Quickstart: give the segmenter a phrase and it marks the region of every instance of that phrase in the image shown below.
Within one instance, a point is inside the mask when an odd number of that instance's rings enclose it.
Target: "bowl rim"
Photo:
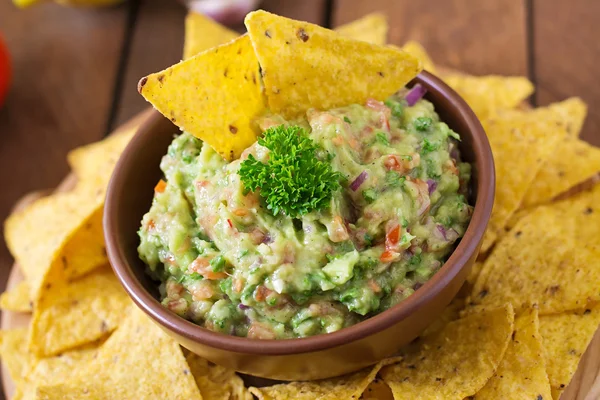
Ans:
[[[262,340],[228,335],[211,331],[182,318],[167,309],[145,289],[135,276],[122,248],[118,242],[114,233],[118,225],[116,215],[117,203],[112,200],[124,181],[124,167],[132,155],[148,135],[143,134],[165,118],[155,110],[139,128],[131,141],[125,149],[117,163],[107,189],[103,224],[108,257],[114,271],[126,291],[137,305],[153,319],[165,328],[188,340],[226,351],[257,355],[290,355],[317,351],[336,347],[365,338],[388,328],[404,319],[434,298],[467,264],[472,255],[478,251],[491,215],[495,190],[495,171],[492,153],[487,137],[481,124],[472,110],[460,96],[440,79],[428,72],[423,71],[412,81],[423,83],[447,99],[449,110],[463,119],[472,138],[475,162],[477,166],[477,199],[471,219],[464,236],[442,267],[421,287],[406,299],[385,311],[354,325],[329,334],[321,334],[304,338]]]

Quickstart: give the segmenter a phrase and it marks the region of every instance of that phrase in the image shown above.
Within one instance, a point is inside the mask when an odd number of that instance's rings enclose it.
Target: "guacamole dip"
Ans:
[[[165,177],[156,187],[153,205],[141,222],[139,253],[151,276],[159,282],[164,307],[211,330],[239,336],[263,339],[303,337],[337,331],[380,313],[411,295],[438,271],[466,230],[473,208],[466,202],[470,165],[461,161],[457,148],[458,135],[439,119],[431,102],[421,99],[409,107],[403,90],[382,103],[374,100],[327,111],[309,110],[303,119],[288,122],[278,115],[269,115],[257,121],[265,136],[245,151],[240,159],[229,163],[202,141],[184,132],[174,139],[160,165]]]

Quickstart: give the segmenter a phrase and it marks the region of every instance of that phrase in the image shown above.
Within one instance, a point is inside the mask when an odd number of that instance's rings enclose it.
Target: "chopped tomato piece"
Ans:
[[[241,293],[244,287],[244,283],[243,279],[239,278],[237,278],[233,280],[233,289],[234,289],[236,293]]]
[[[222,279],[227,277],[227,274],[224,272],[214,272],[210,267],[210,260],[205,257],[199,256],[189,265],[188,269],[192,272],[196,272],[203,276],[205,279],[212,280]]]
[[[385,240],[386,249],[393,249],[397,244],[399,241],[401,232],[401,228],[399,224],[396,223],[387,233],[386,236],[386,242]]]
[[[166,187],[166,183],[164,180],[160,179],[158,183],[156,185],[154,189],[156,193],[162,193],[165,191]]]
[[[248,330],[247,337],[255,339],[275,339],[276,335],[270,327],[264,324],[257,322],[253,321],[251,325]]]
[[[264,301],[269,294],[273,293],[273,291],[261,285],[256,288],[254,295],[255,300],[260,302]]]
[[[389,170],[400,171],[402,170],[402,167],[400,161],[399,161],[397,156],[393,155],[389,155],[384,162],[384,166]]]
[[[398,258],[399,254],[395,252],[390,250],[387,250],[383,252],[380,257],[380,261],[386,263],[392,262],[396,260]]]
[[[368,283],[369,289],[370,287],[372,291],[373,289],[373,292],[377,293],[381,292],[381,287],[373,280],[369,280]]]
[[[233,228],[233,224],[231,220],[232,219],[227,219],[228,225],[229,223],[230,228]]]
[[[234,215],[242,217],[247,215],[248,214],[248,210],[243,208],[237,208],[233,210],[233,213]]]

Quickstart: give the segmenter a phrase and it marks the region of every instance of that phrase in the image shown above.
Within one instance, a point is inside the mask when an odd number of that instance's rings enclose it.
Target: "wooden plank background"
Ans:
[[[19,11],[8,1],[0,1],[0,31],[9,47],[14,72],[11,89],[5,106],[0,111],[0,221],[4,220],[17,200],[30,191],[54,187],[67,173],[66,152],[73,147],[99,139],[147,106],[135,90],[138,79],[146,74],[163,68],[179,60],[182,52],[184,5],[172,0],[131,0],[124,4],[103,9],[74,9],[50,3]],[[436,63],[475,74],[511,74],[528,76],[538,87],[531,100],[534,105],[543,105],[575,95],[582,97],[591,107],[582,137],[600,146],[600,86],[597,82],[600,68],[600,0],[501,0],[487,1],[465,0],[367,0],[265,0],[260,7],[279,14],[332,27],[348,22],[372,11],[381,11],[389,18],[391,43],[400,44],[412,38],[424,44]],[[0,236],[0,288],[4,287],[12,260]]]

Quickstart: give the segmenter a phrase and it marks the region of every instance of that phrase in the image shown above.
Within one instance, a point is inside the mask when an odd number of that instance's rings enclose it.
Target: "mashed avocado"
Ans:
[[[262,118],[258,123],[264,131],[280,126],[299,126],[319,149],[317,156],[337,177],[323,208],[292,215],[269,208],[258,187],[254,192],[245,187],[240,175],[240,165],[247,159],[268,163],[270,150],[256,142],[237,160],[228,164],[212,148],[185,132],[175,138],[160,165],[166,179],[157,185],[151,210],[142,218],[139,253],[152,277],[158,281],[164,307],[209,329],[233,335],[264,339],[302,337],[332,332],[354,324],[381,312],[408,297],[437,272],[466,230],[472,211],[466,200],[471,165],[460,161],[457,146],[458,135],[440,120],[430,102],[422,99],[409,108],[400,93],[383,103],[374,100],[328,111],[310,110],[302,120],[286,121],[276,114]]]

